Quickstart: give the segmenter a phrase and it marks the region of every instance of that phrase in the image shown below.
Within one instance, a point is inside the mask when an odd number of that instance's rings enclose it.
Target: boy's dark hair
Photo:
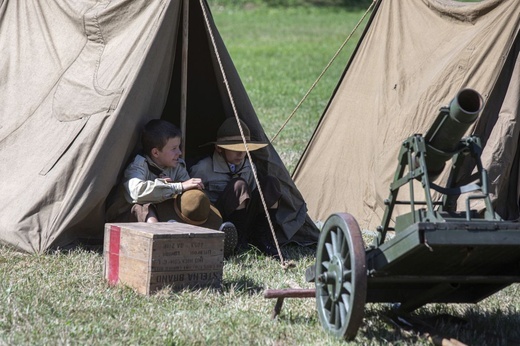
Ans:
[[[164,147],[169,139],[177,137],[182,137],[182,134],[179,128],[178,128],[170,122],[159,119],[153,119],[148,122],[144,127],[141,137],[141,141],[144,153],[150,155],[152,149],[157,147],[160,151]]]

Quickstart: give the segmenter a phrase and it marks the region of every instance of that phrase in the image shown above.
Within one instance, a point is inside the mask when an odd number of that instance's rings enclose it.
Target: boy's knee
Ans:
[[[268,206],[268,208],[277,208],[282,194],[279,180],[276,177],[269,175],[263,177],[260,181],[260,185],[262,189],[266,203]]]
[[[242,178],[236,178],[230,181],[230,183],[234,185],[233,186],[234,191],[245,191],[249,190],[249,188],[247,182]]]

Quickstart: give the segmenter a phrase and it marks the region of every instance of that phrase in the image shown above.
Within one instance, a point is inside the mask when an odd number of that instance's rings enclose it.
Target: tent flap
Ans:
[[[110,192],[119,181],[129,158],[136,152],[140,129],[150,119],[163,118],[179,125],[180,56],[179,48],[182,44],[182,2],[170,0],[147,1],[125,0],[120,1],[62,0],[41,2],[25,0],[2,0],[0,4],[0,48],[3,58],[0,64],[0,162],[0,176],[3,205],[0,215],[0,241],[28,252],[42,252],[50,248],[63,247],[82,239],[100,240],[103,236],[106,200]],[[227,115],[228,101],[219,91],[222,74],[217,68],[202,18],[200,2],[190,1],[190,7],[188,121],[186,135],[189,144],[187,155],[199,155],[194,148],[213,138],[218,125]],[[288,240],[302,229],[310,230],[308,239],[315,242],[317,230],[299,214],[306,210],[305,203],[275,151],[271,146],[265,158],[259,157],[260,165],[280,176],[286,190],[283,219]],[[266,138],[223,42],[219,38],[217,46],[223,57],[226,74],[232,85],[235,98],[244,101],[237,107],[256,136]],[[207,129],[194,136],[193,127],[201,123],[207,124]],[[210,15],[210,27],[219,35]]]

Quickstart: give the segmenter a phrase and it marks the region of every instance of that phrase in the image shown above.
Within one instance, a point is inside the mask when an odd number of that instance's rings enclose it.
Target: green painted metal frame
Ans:
[[[442,153],[452,158],[453,166],[446,187],[440,186],[431,182],[428,171],[427,155],[428,151],[437,150],[427,144],[423,136],[418,134],[408,138],[403,143],[398,158],[398,165],[393,181],[390,186],[390,193],[388,198],[385,202],[386,206],[381,225],[377,227],[378,235],[374,242],[374,246],[380,246],[385,242],[387,233],[390,229],[399,232],[418,222],[443,222],[460,220],[461,216],[468,221],[472,220],[475,213],[470,210],[470,200],[475,199],[483,199],[486,206],[484,219],[490,221],[501,221],[500,216],[495,213],[489,197],[487,171],[483,168],[480,157],[482,151],[479,137],[472,136],[461,140],[458,148],[454,153]],[[469,154],[475,160],[478,173],[476,177],[478,181],[462,186],[454,186],[453,177],[457,176],[463,161]],[[396,228],[390,228],[390,222],[393,215],[394,207],[398,204],[406,204],[410,206],[409,222],[400,227],[396,222]],[[466,195],[466,212],[458,215],[452,212],[453,208],[450,203],[448,196],[468,193],[480,190],[480,194]],[[415,196],[414,185],[415,180],[421,182],[424,193],[424,201],[418,201]],[[410,197],[409,201],[397,200],[399,190],[407,184]],[[431,193],[432,189],[444,195],[442,202],[434,202]]]
[[[367,302],[398,302],[402,311],[411,311],[427,303],[436,302],[477,302],[512,283],[520,282],[520,223],[505,221],[494,211],[489,195],[487,173],[479,159],[482,151],[480,139],[474,136],[461,139],[453,152],[446,153],[432,147],[423,136],[418,134],[410,137],[403,142],[398,158],[398,164],[390,190],[381,224],[377,229],[378,235],[366,253],[368,278],[367,285]],[[430,178],[428,154],[453,159],[450,175],[445,186],[436,185]],[[474,161],[477,172],[471,176],[471,183],[459,186],[455,182],[464,161],[469,158]],[[394,227],[389,227],[397,204],[410,205],[410,212],[396,217]],[[470,208],[473,199],[483,199],[486,210],[481,214]],[[424,200],[417,200],[413,185],[416,180],[420,182],[424,195]],[[455,200],[465,196],[466,211],[455,211]],[[409,200],[398,200],[399,190],[408,187]],[[437,191],[443,196],[441,201],[433,201],[432,191]],[[395,231],[395,236],[387,240],[388,231]]]

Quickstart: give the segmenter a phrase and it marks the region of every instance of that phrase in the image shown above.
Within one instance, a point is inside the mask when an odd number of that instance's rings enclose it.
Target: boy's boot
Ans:
[[[247,249],[250,236],[251,232],[251,228],[249,223],[247,219],[247,209],[241,209],[233,212],[229,217],[229,221],[235,225],[237,232],[237,242],[236,251],[239,252],[243,251]]]
[[[237,230],[234,224],[230,222],[225,222],[220,226],[219,231],[224,232],[225,236],[224,243],[224,258],[229,258],[234,252],[238,242],[238,237]]]

